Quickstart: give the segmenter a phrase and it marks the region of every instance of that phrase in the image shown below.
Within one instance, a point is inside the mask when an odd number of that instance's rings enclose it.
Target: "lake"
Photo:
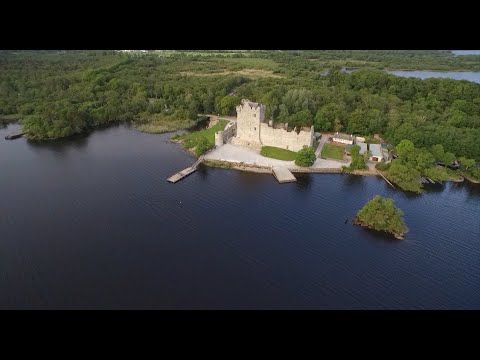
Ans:
[[[477,83],[480,83],[480,72],[470,72],[466,71],[456,72],[434,71],[412,70],[385,70],[385,72],[398,76],[405,77],[413,77],[422,79],[433,78],[448,78],[456,80],[465,80]],[[351,69],[343,67],[342,70],[344,72],[350,74],[358,70],[356,69]]]
[[[453,50],[452,53],[458,56],[475,55],[480,55],[480,50]]]
[[[191,164],[196,159],[169,141],[170,134],[157,135],[140,133],[123,125],[92,132],[90,136],[43,145],[32,144],[23,139],[7,141],[3,137],[19,127],[12,125],[0,130],[0,309],[313,309],[480,309],[480,186],[466,183],[450,183],[421,195],[410,195],[390,188],[381,178],[336,174],[312,174],[299,177],[296,183],[278,184],[273,176],[200,166],[199,171],[176,184],[167,183],[166,178]],[[392,197],[403,211],[410,231],[402,242],[347,223],[364,203],[377,194]]]
[[[431,78],[448,78],[456,80],[465,80],[477,83],[480,83],[480,72],[469,72],[465,71],[459,72],[454,72],[432,71],[407,71],[396,70],[392,71],[386,71],[389,73],[397,76],[406,77],[414,77],[422,79]]]

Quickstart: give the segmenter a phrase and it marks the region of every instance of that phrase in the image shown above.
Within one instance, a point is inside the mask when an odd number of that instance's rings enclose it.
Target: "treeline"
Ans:
[[[419,148],[428,148],[440,143],[447,152],[473,159],[480,160],[480,85],[471,82],[446,79],[420,79],[397,77],[376,69],[362,69],[349,74],[335,68],[326,71],[315,59],[322,57],[341,58],[341,51],[321,52],[250,52],[250,58],[238,53],[238,57],[211,56],[176,53],[170,57],[151,54],[136,56],[110,51],[88,51],[58,52],[0,52],[0,115],[17,114],[32,138],[43,139],[65,137],[116,121],[130,121],[136,126],[152,132],[169,131],[190,126],[199,113],[235,114],[235,107],[243,97],[267,105],[267,117],[294,126],[315,126],[316,131],[341,131],[362,135],[380,134],[395,146],[403,139],[411,140]],[[382,56],[394,59],[445,58],[456,58],[445,52],[390,52]],[[370,60],[380,58],[383,52],[345,52],[347,58],[373,56]],[[237,72],[245,69],[259,69],[265,72],[257,75],[245,76]],[[269,77],[265,71],[272,73],[278,77]]]
[[[340,66],[351,67],[371,67],[379,69],[418,70],[467,71],[480,71],[480,56],[476,55],[460,56],[455,56],[451,51],[415,50],[314,50],[303,50],[299,51],[288,51],[275,53],[276,59],[285,59],[286,62],[293,56],[299,58],[303,58],[310,59],[312,63],[320,64],[324,67]],[[269,56],[268,52],[263,56]]]
[[[428,147],[441,143],[447,151],[471,158],[480,159],[480,147],[477,142],[480,137],[480,85],[471,82],[446,79],[428,79],[402,78],[379,71],[365,69],[349,74],[336,70],[331,71],[325,76],[288,79],[280,83],[277,79],[263,79],[255,81],[255,87],[247,83],[238,89],[237,95],[259,101],[267,105],[267,116],[281,122],[287,122],[292,126],[315,126],[316,131],[342,131],[359,135],[382,134],[388,141],[395,145],[404,139],[410,140],[420,147]]]
[[[17,114],[21,117],[24,130],[28,132],[30,138],[39,139],[51,139],[65,137],[84,132],[99,126],[118,121],[130,121],[140,126],[146,123],[191,124],[184,119],[196,120],[198,113],[224,112],[225,105],[230,107],[231,99],[221,100],[235,88],[248,80],[242,77],[231,77],[223,76],[218,78],[187,76],[179,75],[180,71],[188,69],[188,64],[196,61],[185,60],[179,62],[173,58],[163,58],[156,56],[133,57],[125,53],[98,52],[46,52],[32,57],[30,52],[25,54],[5,53],[0,55],[0,115]],[[176,130],[175,126],[170,126],[168,130]]]
[[[437,144],[429,148],[418,148],[409,140],[403,140],[394,148],[398,158],[388,164],[381,163],[376,166],[381,170],[384,170],[388,178],[402,189],[407,191],[420,192],[422,188],[419,178],[425,176],[430,178],[435,181],[443,181],[457,178],[460,176],[448,167],[455,161],[458,160],[460,168],[460,174],[473,178],[475,180],[480,180],[480,168],[475,165],[475,160],[464,157],[457,157],[454,153],[446,151],[441,144]]]

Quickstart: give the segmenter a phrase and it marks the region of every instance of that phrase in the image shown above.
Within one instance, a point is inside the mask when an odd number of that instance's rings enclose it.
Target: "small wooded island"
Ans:
[[[372,229],[389,233],[393,235],[398,239],[403,239],[404,236],[408,229],[405,224],[403,217],[403,211],[396,207],[392,198],[384,198],[378,195],[376,195],[373,199],[368,202],[357,214],[353,221],[355,224]]]

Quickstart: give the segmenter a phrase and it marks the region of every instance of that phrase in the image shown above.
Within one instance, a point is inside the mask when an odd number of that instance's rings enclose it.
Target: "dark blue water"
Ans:
[[[98,131],[85,138],[42,146],[30,144],[24,139],[6,141],[2,138],[15,127],[0,130],[0,308],[90,308],[263,309],[480,309],[480,187],[471,185],[449,183],[441,189],[418,196],[410,196],[389,188],[381,178],[330,174],[322,174],[300,177],[298,182],[279,185],[272,176],[203,167],[196,173],[176,184],[167,183],[166,178],[195,160],[168,139],[169,135],[142,134],[122,126]],[[376,194],[391,196],[404,211],[410,231],[404,241],[394,240],[344,222]]]

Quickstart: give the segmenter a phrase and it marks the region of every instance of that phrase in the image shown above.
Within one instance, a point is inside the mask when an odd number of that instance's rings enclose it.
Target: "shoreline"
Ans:
[[[480,184],[480,180],[477,180],[468,175],[467,175],[463,173],[462,174],[461,176],[465,179],[463,180],[466,180],[474,184]]]
[[[247,172],[256,173],[271,174],[272,170],[270,166],[266,166],[247,163],[213,159],[205,159],[201,162],[207,166],[212,167],[237,170]],[[383,172],[381,172],[376,169],[355,170],[351,171],[344,171],[340,168],[311,168],[287,167],[293,173],[297,173],[302,174],[306,173],[319,174],[323,173],[326,174],[347,174],[361,176],[375,176],[382,177]],[[474,184],[480,184],[480,182],[461,175],[457,178],[450,178],[444,181],[446,182],[461,183],[467,181]],[[182,147],[182,149],[193,155],[198,159],[198,156],[194,153],[193,149],[186,149]],[[170,139],[170,141],[181,146],[182,141],[176,139],[174,140]]]
[[[222,160],[212,160],[206,159],[202,161],[202,164],[210,167],[237,170],[254,173],[262,173],[271,174],[271,167],[259,165],[255,165],[241,162],[234,162]],[[297,168],[288,168],[293,173],[303,174],[307,173],[318,174],[344,174],[360,176],[374,176],[381,177],[380,174],[373,170],[357,170],[350,172],[346,172],[341,169],[315,169],[307,168],[303,169]],[[447,182],[461,183],[467,180],[475,184],[480,184],[480,181],[477,182],[473,180],[461,176],[461,179],[449,179],[444,181]],[[184,149],[192,154],[196,156],[190,149]]]
[[[383,233],[393,237],[399,240],[404,240],[405,238],[406,232],[404,233],[399,234],[394,232],[388,231],[384,231],[376,229],[370,225],[365,223],[365,222],[358,218],[358,216],[355,216],[352,221],[353,224],[367,229],[381,233]]]
[[[241,162],[234,162],[222,160],[215,160],[205,159],[202,163],[207,166],[228,169],[232,169],[239,170],[247,172],[260,173],[266,173],[271,174],[272,171],[270,166],[255,165]],[[299,168],[287,168],[293,173],[314,173],[343,174],[341,173],[347,174],[362,175],[367,176],[372,175],[376,175],[378,174],[370,173],[358,174],[350,173],[346,173],[339,169],[313,169],[307,168],[303,169]]]

